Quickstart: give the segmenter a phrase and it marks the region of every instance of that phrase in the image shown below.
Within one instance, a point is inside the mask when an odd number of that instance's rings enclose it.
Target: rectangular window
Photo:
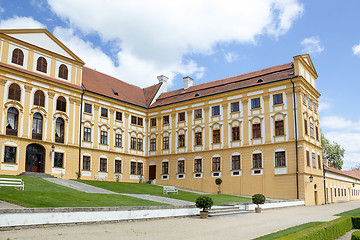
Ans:
[[[168,174],[169,172],[168,171],[169,163],[167,162],[162,162],[162,174]]]
[[[212,160],[212,171],[220,171],[220,157],[214,157]]]
[[[179,134],[178,137],[178,146],[179,148],[184,147],[185,147],[185,135],[183,134]]]
[[[131,144],[130,148],[136,150],[136,146],[137,140],[135,137],[131,137]]]
[[[107,159],[103,158],[100,158],[100,172],[107,172]]]
[[[185,121],[185,112],[180,112],[182,113],[178,113],[178,121],[180,122]]]
[[[165,116],[163,116],[163,125],[169,124],[169,115]]]
[[[196,132],[195,135],[195,145],[202,145],[202,132]]]
[[[281,104],[283,104],[283,97],[282,93],[278,94],[273,95],[273,101],[274,105]]]
[[[308,98],[308,105],[309,109],[312,109],[312,102],[310,98]]]
[[[318,168],[321,169],[322,169],[321,164],[321,159],[319,154],[318,157]]]
[[[143,163],[139,162],[137,164],[137,175],[143,175]]]
[[[84,136],[83,140],[89,142],[91,142],[91,128],[84,127]]]
[[[261,138],[261,125],[259,124],[254,124],[252,125],[253,135],[253,139]]]
[[[154,127],[157,125],[157,121],[156,118],[151,118],[150,121],[150,127]]]
[[[316,103],[313,104],[314,111],[316,114],[317,110],[317,106]]]
[[[317,125],[315,128],[316,140],[319,140],[319,133]]]
[[[306,156],[307,166],[310,167],[310,158],[309,151],[306,151]]]
[[[115,146],[118,147],[122,147],[122,135],[120,134],[116,134],[115,137]]]
[[[239,110],[239,102],[235,102],[231,103],[231,112],[238,112]]]
[[[215,116],[220,115],[220,107],[218,106],[213,106],[212,109],[212,116]]]
[[[121,121],[122,121],[122,112],[120,112],[116,111],[116,115],[114,116],[116,116],[116,120]]]
[[[138,117],[138,119],[137,123],[139,126],[143,126],[143,118]]]
[[[313,123],[310,123],[310,136],[313,137],[314,137],[314,127]]]
[[[137,122],[137,117],[135,116],[131,116],[131,124],[135,124],[136,126]]]
[[[280,151],[282,152],[275,152],[275,167],[285,167],[286,165],[286,158],[285,151]]]
[[[253,154],[253,168],[262,168],[262,158],[261,153],[256,153],[258,154]]]
[[[213,130],[213,143],[220,143],[220,131],[218,128],[217,130]]]
[[[255,99],[251,99],[251,108],[253,109],[260,108],[260,98],[253,98]]]
[[[308,135],[308,132],[307,121],[308,120],[304,119],[304,129],[305,135]]]
[[[194,162],[194,172],[202,172],[202,159],[195,159]]]
[[[121,173],[122,172],[121,165],[121,163],[122,165],[121,160],[115,160],[115,173]]]
[[[316,168],[316,157],[315,153],[312,153],[312,160],[313,168]]]
[[[178,172],[179,173],[185,173],[185,161],[183,160],[179,160],[178,163],[178,170],[177,168]]]
[[[305,93],[302,94],[303,104],[307,105],[306,104],[306,97]]]
[[[202,109],[196,109],[198,110],[194,110],[194,119],[197,119],[202,118]]]
[[[156,151],[156,138],[152,138],[151,140],[150,138],[150,151]]]
[[[63,168],[63,160],[64,154],[62,153],[55,152],[54,155],[54,167],[61,168]]]
[[[16,147],[5,146],[4,163],[16,163]]]
[[[232,141],[239,141],[240,139],[240,129],[237,125],[237,127],[232,127]]]
[[[163,137],[163,149],[169,149],[169,137]]]
[[[239,170],[241,169],[240,160],[240,155],[234,155],[236,156],[232,156],[232,170]]]
[[[103,117],[107,118],[108,116],[108,109],[106,108],[101,108],[101,117]]]
[[[277,120],[279,121],[275,121],[275,136],[280,136],[284,135],[284,121],[282,120]]]
[[[100,142],[102,144],[107,145],[107,131],[101,131],[101,135]]]
[[[90,156],[83,156],[83,170],[90,171]]]
[[[87,103],[85,103],[84,108],[84,112],[89,113],[91,114],[92,112],[92,105]]]
[[[130,168],[131,166],[130,173],[131,174],[135,175],[136,173],[136,162],[131,162],[131,165]]]
[[[143,139],[139,138],[137,140],[137,150],[138,150],[142,151],[143,149]]]

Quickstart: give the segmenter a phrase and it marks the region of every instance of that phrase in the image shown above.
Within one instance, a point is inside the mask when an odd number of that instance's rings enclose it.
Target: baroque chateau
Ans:
[[[167,76],[157,76],[159,83],[145,88],[141,88],[86,67],[84,62],[62,43],[45,29],[31,30],[0,30],[0,174],[17,175],[26,172],[38,172],[47,173],[59,178],[74,179],[80,175],[81,179],[129,182],[147,182],[215,193],[218,189],[214,182],[217,177],[222,179],[221,191],[225,194],[250,195],[261,193],[270,198],[285,199],[304,199],[307,205],[320,204],[360,199],[360,173],[353,171],[340,171],[323,164],[318,109],[317,73],[309,55],[294,56],[288,63],[233,77],[196,85],[191,77],[184,77],[184,88],[167,92]]]

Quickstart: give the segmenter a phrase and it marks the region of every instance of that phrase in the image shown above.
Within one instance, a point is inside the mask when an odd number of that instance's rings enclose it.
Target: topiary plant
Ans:
[[[220,178],[216,178],[215,181],[216,185],[218,185],[218,194],[221,194],[220,187],[220,186],[222,183],[222,179]]]
[[[212,207],[213,203],[212,199],[210,197],[206,196],[201,196],[196,199],[196,207],[201,209],[205,212]]]
[[[260,206],[258,205],[263,204],[264,204],[266,200],[265,196],[262,194],[256,194],[252,196],[252,203],[257,204],[257,207],[260,208]]]
[[[352,235],[351,240],[360,240],[360,231],[356,231],[352,233]]]

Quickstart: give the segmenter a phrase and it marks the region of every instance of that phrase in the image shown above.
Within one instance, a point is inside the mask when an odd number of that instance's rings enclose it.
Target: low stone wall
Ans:
[[[259,206],[263,209],[270,209],[287,207],[300,206],[305,206],[305,201],[303,200],[291,200],[287,201],[277,201],[267,202]],[[248,204],[244,203],[246,204],[240,204],[238,205],[240,209],[245,210],[250,210],[248,211],[255,210],[256,204]]]

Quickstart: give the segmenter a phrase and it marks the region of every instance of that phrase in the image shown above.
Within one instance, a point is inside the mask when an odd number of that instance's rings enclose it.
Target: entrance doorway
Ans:
[[[156,165],[150,165],[149,168],[149,180],[153,180],[156,179]]]
[[[315,199],[314,198],[315,202],[315,205],[318,205],[318,192],[316,191],[314,191],[314,195]]]
[[[26,162],[25,171],[28,172],[35,172],[44,173],[45,159],[45,151],[44,147],[38,144],[29,144],[26,149]]]

